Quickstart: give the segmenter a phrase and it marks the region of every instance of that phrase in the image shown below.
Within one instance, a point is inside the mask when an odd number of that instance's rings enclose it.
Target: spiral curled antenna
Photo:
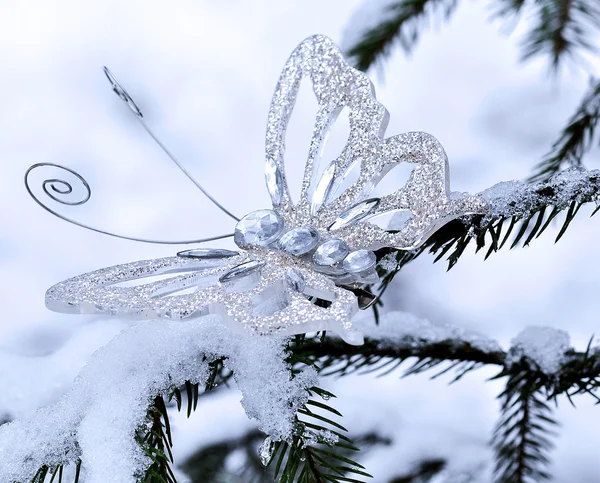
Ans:
[[[55,177],[43,180],[41,184],[42,189],[46,196],[55,202],[65,205],[75,206],[87,203],[91,197],[92,193],[89,183],[77,172],[69,168],[53,163],[37,163],[28,168],[24,176],[24,180],[27,191],[34,201],[45,210],[64,221],[95,232],[123,239],[147,243],[160,244],[193,244],[226,238],[234,235],[228,234],[207,238],[191,240],[183,240],[173,241],[139,238],[115,233],[93,227],[79,222],[65,216],[57,212],[44,203],[39,197],[35,195],[32,189],[30,181],[30,174],[35,170],[42,168],[49,167],[62,170],[64,175],[71,175],[73,182],[66,179],[62,179]],[[83,188],[83,195],[75,198],[74,187],[73,183],[77,183],[76,186]]]
[[[160,140],[149,127],[145,121],[141,110],[127,91],[120,83],[108,68],[104,65],[103,70],[115,93],[127,106],[141,125],[161,149],[172,161],[205,196],[223,212],[236,221],[241,220],[224,207],[203,188],[184,167],[173,154]]]

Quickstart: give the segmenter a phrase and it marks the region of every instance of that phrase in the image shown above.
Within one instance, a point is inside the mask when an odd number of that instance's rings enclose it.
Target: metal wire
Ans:
[[[174,241],[150,239],[141,238],[118,234],[90,226],[79,222],[58,213],[43,203],[33,192],[30,185],[29,175],[33,170],[43,167],[51,167],[65,171],[71,174],[81,185],[85,191],[84,196],[80,199],[71,200],[65,197],[73,193],[73,185],[67,180],[56,178],[51,178],[47,179],[42,182],[42,188],[44,192],[50,199],[61,204],[73,206],[85,204],[91,197],[92,192],[89,184],[80,174],[69,168],[53,163],[36,163],[27,169],[24,176],[25,186],[29,194],[43,209],[64,221],[95,232],[123,239],[147,243],[160,244],[194,244],[226,238],[233,236],[233,234],[228,234],[207,238],[191,240],[178,240]]]
[[[223,206],[206,191],[192,176],[182,165],[168,148],[163,144],[146,123],[143,118],[143,113],[132,98],[108,68],[104,65],[103,70],[114,91],[120,99],[124,101],[127,106],[141,125],[161,149],[202,193],[223,212],[236,221],[241,220]]]

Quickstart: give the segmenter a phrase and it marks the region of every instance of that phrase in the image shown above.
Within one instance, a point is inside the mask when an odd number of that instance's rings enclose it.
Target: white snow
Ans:
[[[581,199],[594,193],[598,184],[589,180],[600,178],[600,170],[589,171],[578,167],[573,167],[562,171],[553,176],[547,183],[528,184],[518,181],[501,182],[483,191],[480,195],[491,207],[491,216],[508,216],[526,214],[543,205],[551,205],[566,208],[575,197]]]
[[[555,374],[560,368],[565,359],[565,353],[570,347],[570,337],[568,333],[564,331],[548,327],[541,327],[533,326],[525,329],[516,337],[512,341],[511,349],[508,354],[507,359],[507,365],[519,362],[524,355],[534,362],[544,374],[549,375]]]
[[[377,326],[371,321],[360,321],[357,325],[363,332],[366,338],[379,341],[381,346],[390,348],[407,347],[417,347],[423,344],[429,344],[446,341],[454,341],[458,343],[468,343],[478,349],[488,353],[502,351],[497,342],[473,331],[443,323],[435,323],[425,319],[419,318],[412,314],[400,311],[392,311],[382,315]]]
[[[397,258],[396,253],[389,253],[382,258],[378,263],[378,266],[387,271],[395,271],[398,267],[398,262]]]
[[[208,363],[222,356],[228,357],[227,365],[236,372],[236,380],[243,394],[242,403],[249,417],[257,419],[261,428],[274,440],[290,438],[296,409],[308,399],[306,388],[314,385],[316,378],[314,371],[306,371],[293,379],[284,360],[285,338],[252,337],[233,333],[221,324],[218,317],[212,316],[198,321],[185,322],[146,322],[127,329],[91,357],[89,362],[77,378],[71,390],[54,405],[40,410],[30,420],[18,420],[0,427],[0,452],[3,461],[0,467],[0,481],[28,481],[42,464],[68,463],[80,454],[86,483],[99,483],[108,481],[133,482],[150,462],[134,439],[135,432],[144,422],[147,407],[153,396],[187,380],[204,384],[208,375]]]

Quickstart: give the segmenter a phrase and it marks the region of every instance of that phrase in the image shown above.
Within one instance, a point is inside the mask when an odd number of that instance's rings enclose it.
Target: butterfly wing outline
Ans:
[[[263,260],[253,260],[245,253],[234,257],[217,259],[196,259],[177,256],[141,261],[105,268],[69,279],[50,288],[46,294],[46,306],[52,310],[65,313],[96,314],[136,319],[152,319],[185,320],[212,314],[219,314],[231,327],[258,335],[286,335],[331,329],[350,344],[362,344],[362,335],[351,327],[350,320],[358,309],[357,300],[353,293],[336,286],[328,277],[301,266],[291,267],[275,253]],[[259,268],[245,276],[226,281],[218,281],[243,263],[256,263]],[[153,281],[145,279],[164,275],[168,277]],[[127,284],[133,281],[139,282],[132,286]]]
[[[411,132],[383,139],[389,118],[387,110],[377,101],[372,83],[365,74],[353,68],[345,61],[342,53],[332,40],[322,35],[308,37],[296,48],[285,65],[274,94],[269,113],[266,143],[266,178],[274,209],[292,226],[309,224],[325,232],[350,209],[365,200],[387,173],[399,163],[412,163],[414,167],[406,185],[380,198],[368,215],[353,224],[344,224],[336,230],[335,237],[343,239],[351,246],[373,249],[385,247],[412,249],[422,243],[434,232],[450,220],[467,214],[485,213],[487,208],[483,200],[476,196],[464,196],[450,192],[448,161],[445,151],[437,139],[427,133]],[[310,80],[318,105],[318,109],[298,203],[292,203],[285,174],[285,134],[301,82],[305,78]],[[327,133],[344,107],[349,110],[350,133],[347,143],[339,156],[333,160],[320,159]],[[410,219],[402,229],[391,232],[369,222],[375,217],[398,210],[410,211]],[[336,191],[351,167],[356,164],[360,166],[359,178],[340,194]],[[328,162],[324,169],[319,169],[320,163]]]

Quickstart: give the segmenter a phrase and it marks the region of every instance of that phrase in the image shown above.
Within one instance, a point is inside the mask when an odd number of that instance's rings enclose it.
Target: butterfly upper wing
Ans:
[[[366,199],[371,191],[397,163],[412,163],[415,167],[406,185],[380,199],[377,208],[369,214],[370,218],[399,209],[411,211],[413,217],[399,232],[391,233],[369,222],[368,218],[339,230],[334,235],[352,246],[374,249],[386,246],[402,249],[413,248],[426,240],[428,236],[453,218],[470,213],[485,213],[485,203],[477,197],[455,197],[450,193],[448,162],[446,154],[440,143],[431,135],[419,132],[402,134],[383,140],[389,116],[384,106],[377,101],[373,86],[366,75],[350,66],[345,60],[342,53],[332,40],[320,34],[306,39],[295,49],[286,63],[273,96],[269,113],[266,141],[266,168],[267,184],[274,208],[292,225],[308,224],[326,233],[333,222],[358,203]],[[285,135],[301,82],[305,78],[310,80],[318,105],[318,110],[301,188],[301,197],[296,205],[292,204],[285,174]],[[339,112],[345,107],[349,109],[350,135],[342,153],[334,160],[320,159],[323,143]],[[358,179],[334,199],[314,200],[315,188],[322,182],[336,185],[355,161],[361,165]],[[316,169],[321,162],[332,163],[324,170]],[[323,171],[322,179],[316,174]]]
[[[377,150],[388,122],[389,116],[384,106],[377,101],[372,84],[365,74],[351,67],[345,60],[342,53],[332,40],[322,35],[316,35],[306,39],[294,50],[285,65],[273,95],[268,117],[266,140],[266,155],[267,177],[274,175],[281,179],[281,184],[267,183],[275,209],[288,219],[295,213],[307,219],[311,217],[309,196],[319,180],[317,174],[320,154],[326,136],[341,110],[346,106],[349,110],[350,134],[346,147],[335,161],[335,175],[339,178],[352,163],[363,158],[372,156]],[[310,80],[318,105],[318,109],[303,178],[299,205],[294,208],[290,197],[285,174],[285,135],[301,83],[305,78]],[[338,212],[358,197],[368,178],[367,173],[361,171],[361,177],[353,187],[328,210],[323,210],[316,214],[316,224],[326,224],[331,223],[334,212]],[[322,160],[329,163],[334,160]]]

